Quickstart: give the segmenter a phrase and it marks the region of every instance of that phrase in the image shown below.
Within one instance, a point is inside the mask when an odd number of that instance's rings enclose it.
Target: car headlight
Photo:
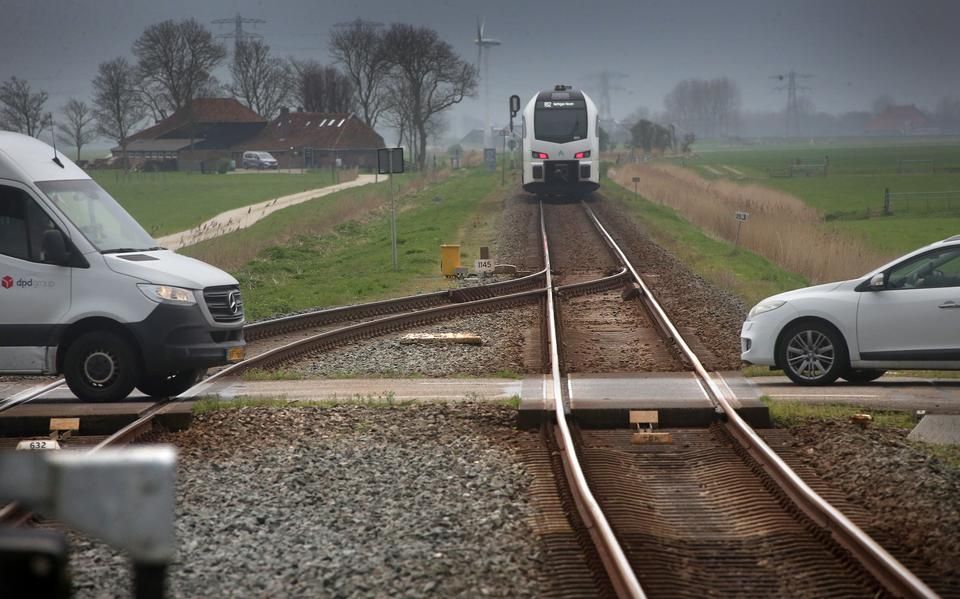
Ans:
[[[137,287],[147,298],[159,303],[167,303],[179,305],[191,305],[196,304],[196,298],[192,290],[183,288],[165,285],[143,284],[138,284]]]
[[[749,312],[747,318],[749,319],[761,314],[774,310],[784,305],[787,301],[783,300],[763,300],[752,308]]]

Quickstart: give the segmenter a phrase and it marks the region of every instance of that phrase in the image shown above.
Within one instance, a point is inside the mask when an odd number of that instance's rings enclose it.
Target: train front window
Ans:
[[[538,107],[535,111],[534,124],[535,137],[539,140],[557,143],[565,143],[585,139],[587,135],[587,113],[586,108],[542,108]]]

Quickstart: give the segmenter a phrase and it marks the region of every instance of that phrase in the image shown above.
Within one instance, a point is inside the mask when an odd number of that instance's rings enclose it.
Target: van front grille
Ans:
[[[216,322],[229,323],[242,321],[244,317],[243,303],[238,286],[220,286],[205,288],[203,293],[206,304],[211,315]]]

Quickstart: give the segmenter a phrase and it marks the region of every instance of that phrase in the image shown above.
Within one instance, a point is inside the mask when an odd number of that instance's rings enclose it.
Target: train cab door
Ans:
[[[71,267],[47,263],[44,258],[43,241],[45,231],[58,228],[52,218],[47,214],[27,187],[14,182],[0,180],[0,372],[33,373],[47,372],[53,365],[47,363],[48,348],[56,346],[62,320],[71,306]]]

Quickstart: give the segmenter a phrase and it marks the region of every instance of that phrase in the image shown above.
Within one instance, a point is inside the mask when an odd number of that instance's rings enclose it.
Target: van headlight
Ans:
[[[193,291],[189,289],[165,285],[143,284],[136,285],[142,293],[149,299],[158,303],[166,303],[180,305],[191,305],[196,304],[196,298]]]
[[[749,312],[747,318],[750,319],[756,316],[776,309],[784,305],[787,301],[783,300],[763,300],[753,307]]]

